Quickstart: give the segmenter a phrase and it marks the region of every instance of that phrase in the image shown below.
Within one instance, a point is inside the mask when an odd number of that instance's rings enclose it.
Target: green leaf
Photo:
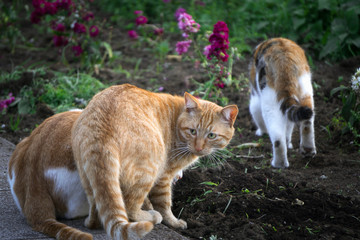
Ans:
[[[320,53],[319,58],[321,59],[330,54],[334,52],[338,49],[339,41],[339,39],[335,36],[329,36],[329,39],[324,47]]]
[[[346,25],[348,28],[350,33],[354,34],[358,33],[359,29],[359,18],[355,12],[354,10],[350,10],[345,13]]]
[[[202,184],[210,186],[217,186],[219,185],[213,182],[201,182],[203,183],[199,183]]]
[[[102,42],[102,44],[105,48],[107,51],[108,55],[110,59],[113,57],[113,53],[112,50],[111,45],[106,42]]]
[[[347,42],[348,43],[353,44],[357,47],[360,48],[360,36],[357,37],[352,39],[348,39]]]
[[[342,85],[342,86],[332,89],[330,93],[330,96],[332,96],[337,93],[344,90],[348,90],[348,87]]]
[[[318,10],[331,10],[332,6],[331,2],[332,4],[332,2],[328,0],[319,0],[318,3]]]

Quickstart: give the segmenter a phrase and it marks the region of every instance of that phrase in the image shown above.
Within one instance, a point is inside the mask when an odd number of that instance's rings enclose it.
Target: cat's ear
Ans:
[[[199,108],[200,105],[198,100],[193,96],[190,94],[186,92],[185,91],[184,97],[185,101],[185,105],[187,112],[190,112],[195,110]]]
[[[224,120],[229,123],[230,126],[232,127],[236,119],[238,112],[238,107],[235,105],[231,105],[224,107],[221,112],[223,120]]]

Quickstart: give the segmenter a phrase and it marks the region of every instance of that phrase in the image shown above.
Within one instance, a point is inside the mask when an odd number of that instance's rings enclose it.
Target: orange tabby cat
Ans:
[[[20,142],[16,147],[9,162],[8,171],[8,179],[13,197],[18,208],[25,216],[29,224],[36,230],[58,239],[92,239],[91,235],[70,227],[57,221],[55,217],[74,218],[88,215],[89,207],[85,193],[82,187],[73,156],[71,144],[71,129],[75,121],[79,116],[82,111],[72,111],[55,115],[47,119],[34,130],[31,135]]]
[[[186,92],[183,98],[166,94],[152,93],[131,85],[127,84],[108,88],[98,94],[93,98],[75,123],[72,132],[72,143],[75,161],[90,205],[90,209],[86,224],[94,222],[98,215],[108,235],[115,239],[138,239],[150,232],[154,225],[164,220],[165,224],[177,228],[187,228],[186,222],[175,217],[171,210],[171,183],[176,173],[193,163],[200,157],[211,154],[227,145],[233,136],[234,130],[233,125],[239,109],[234,105],[228,106],[223,108],[213,103],[195,98]],[[144,211],[140,208],[148,195],[155,210]]]
[[[287,157],[287,147],[292,148],[291,138],[294,125],[296,122],[300,127],[300,152],[305,156],[314,156],[316,153],[314,131],[314,110],[313,93],[310,70],[304,52],[297,44],[290,40],[282,38],[274,38],[263,42],[256,48],[250,66],[251,95],[250,102],[250,111],[255,122],[258,128],[256,134],[260,136],[264,133],[268,133],[273,145],[273,159],[271,163],[273,167],[280,168],[288,167],[289,163]]]

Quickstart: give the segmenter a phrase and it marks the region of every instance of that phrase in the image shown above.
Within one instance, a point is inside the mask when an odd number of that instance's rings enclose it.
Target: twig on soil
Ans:
[[[263,155],[255,156],[241,155],[237,155],[234,157],[239,158],[248,158],[251,159],[262,158],[266,157]]]
[[[245,143],[241,144],[237,146],[234,147],[238,148],[246,148],[257,147],[261,147],[261,144],[257,143]]]
[[[224,215],[227,210],[232,200],[232,196],[230,196],[230,198],[223,212]]]
[[[180,213],[178,215],[178,219],[180,219],[180,217],[184,209],[184,206],[180,211]]]

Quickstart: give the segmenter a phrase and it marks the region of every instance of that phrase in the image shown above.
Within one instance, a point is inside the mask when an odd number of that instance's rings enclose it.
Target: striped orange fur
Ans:
[[[250,111],[258,128],[257,135],[268,132],[273,143],[273,153],[274,157],[272,163],[273,167],[288,167],[289,165],[286,155],[286,145],[292,149],[291,138],[293,127],[295,122],[299,124],[302,133],[305,126],[311,130],[301,135],[300,152],[305,156],[314,156],[316,152],[315,148],[313,127],[314,117],[314,112],[313,91],[311,83],[311,75],[309,66],[303,49],[294,42],[288,39],[282,38],[273,38],[263,42],[256,47],[250,66],[250,78],[251,88]]]
[[[186,92],[184,98],[167,94],[153,93],[128,84],[107,88],[95,96],[75,123],[72,132],[72,144],[75,160],[89,203],[96,211],[90,212],[87,221],[91,222],[98,215],[107,233],[114,239],[137,239],[141,238],[150,231],[154,225],[164,220],[165,224],[177,228],[186,228],[186,222],[175,217],[171,210],[171,183],[175,175],[180,171],[196,161],[199,157],[211,154],[227,145],[233,136],[234,130],[233,125],[239,109],[234,105],[228,106],[223,108],[213,103],[195,98]],[[148,196],[155,210],[141,210],[142,205]]]
[[[64,197],[64,193],[54,178],[51,178],[53,172],[59,170],[60,175],[64,171],[71,174],[65,177],[78,175],[73,157],[71,143],[71,129],[80,112],[76,111],[58,114],[47,119],[34,130],[31,135],[20,142],[16,147],[9,162],[8,169],[8,178],[13,196],[18,207],[26,218],[28,223],[37,231],[44,233],[51,237],[64,240],[71,239],[93,239],[92,235],[75,229],[57,221],[55,217],[67,217],[72,218],[88,215],[88,207],[81,211],[76,209],[72,214],[68,203]],[[80,198],[74,197],[72,201],[79,199],[80,205],[87,205],[86,197],[81,185],[80,180],[77,176],[78,185],[76,191],[80,190]],[[81,199],[81,190],[84,196]]]

